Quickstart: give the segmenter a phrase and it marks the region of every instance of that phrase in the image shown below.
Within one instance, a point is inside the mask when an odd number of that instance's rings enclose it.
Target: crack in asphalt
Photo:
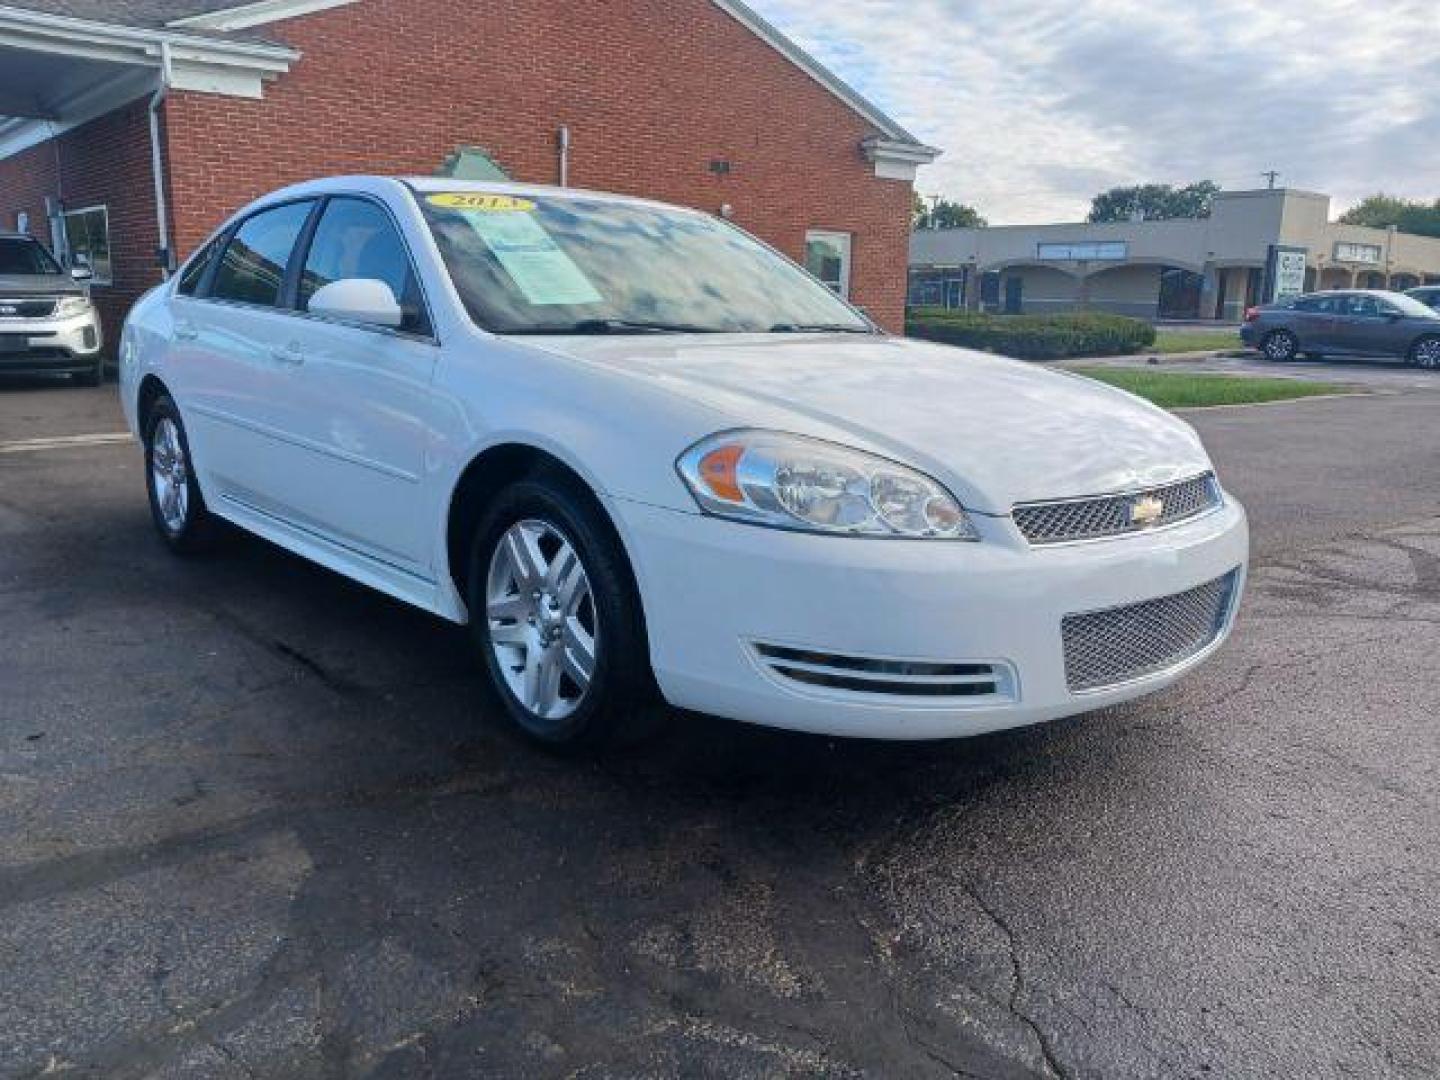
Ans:
[[[956,879],[959,886],[1000,932],[1004,938],[1011,969],[1011,986],[1007,1009],[1030,1030],[1037,1042],[1046,1070],[1060,1080],[1066,1080],[1067,1072],[1059,1060],[1048,1036],[1037,1021],[1024,1009],[1020,1007],[1020,998],[1029,996],[1023,967],[1019,958],[1016,936],[1009,923],[994,906],[984,899],[973,883],[963,879]]]

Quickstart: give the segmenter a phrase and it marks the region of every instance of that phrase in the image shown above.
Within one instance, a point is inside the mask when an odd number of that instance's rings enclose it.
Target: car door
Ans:
[[[379,201],[359,196],[334,196],[323,205],[304,250],[296,288],[296,313],[287,329],[288,362],[276,376],[275,391],[286,403],[284,434],[297,450],[294,469],[285,481],[288,502],[297,522],[348,548],[427,580],[433,579],[433,515],[424,510],[422,476],[426,440],[431,429],[432,381],[439,353],[413,260],[390,212]],[[309,302],[318,290],[337,281],[357,278],[384,281],[400,303],[404,322],[395,329],[310,314]]]
[[[1289,318],[1302,350],[1320,353],[1338,348],[1338,310],[1341,299],[1330,295],[1302,296],[1295,300]]]
[[[1341,334],[1343,347],[1346,352],[1364,355],[1393,355],[1404,351],[1398,343],[1401,335],[1397,334],[1398,309],[1372,294],[1353,294],[1347,298],[1341,321]]]
[[[277,381],[284,373],[283,354],[278,350],[295,318],[281,309],[291,258],[316,201],[308,199],[267,207],[245,218],[222,239],[214,265],[181,282],[171,301],[174,342],[167,356],[165,376],[183,413],[203,489],[222,515],[228,502],[273,514],[284,509],[283,481],[296,465],[294,449],[280,434],[284,404]]]

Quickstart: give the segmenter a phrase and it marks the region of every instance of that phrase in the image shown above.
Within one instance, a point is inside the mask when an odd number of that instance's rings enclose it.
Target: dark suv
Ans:
[[[1440,313],[1415,298],[1400,293],[1373,290],[1316,292],[1248,310],[1241,331],[1242,341],[1276,362],[1290,360],[1302,353],[1315,360],[1330,354],[1397,356],[1426,369],[1440,370]]]

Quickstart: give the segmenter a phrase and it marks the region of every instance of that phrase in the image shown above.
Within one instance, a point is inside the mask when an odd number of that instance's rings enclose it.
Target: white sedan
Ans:
[[[469,627],[496,699],[525,733],[556,748],[596,745],[652,700],[755,723],[834,735],[914,739],[961,736],[1059,718],[1163,688],[1216,650],[1231,629],[1247,569],[1245,511],[1222,489],[1197,435],[1186,423],[1129,395],[1076,376],[886,334],[787,259],[722,219],[653,202],[571,190],[426,179],[338,178],[287,188],[243,210],[129,316],[121,346],[122,399],[142,446],[157,530],[177,553],[199,550],[219,517],[394,597]]]

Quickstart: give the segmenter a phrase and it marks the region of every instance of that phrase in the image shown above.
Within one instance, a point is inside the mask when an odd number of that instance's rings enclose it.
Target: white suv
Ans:
[[[78,267],[68,275],[40,242],[25,234],[0,233],[0,375],[26,375],[68,373],[80,384],[98,386],[104,376],[100,319],[81,283],[91,278],[90,270]]]
[[[1217,649],[1232,626],[1248,563],[1245,512],[1221,487],[1197,435],[1186,423],[1132,396],[1077,376],[886,334],[796,265],[723,219],[654,202],[571,190],[357,177],[292,186],[245,209],[130,315],[121,344],[122,402],[145,451],[152,511],[161,537],[182,554],[200,547],[217,516],[397,598],[469,628],[495,698],[527,734],[554,747],[600,742],[658,695],[676,706],[768,725],[839,735],[902,738],[963,736],[1083,712],[1164,687]]]

